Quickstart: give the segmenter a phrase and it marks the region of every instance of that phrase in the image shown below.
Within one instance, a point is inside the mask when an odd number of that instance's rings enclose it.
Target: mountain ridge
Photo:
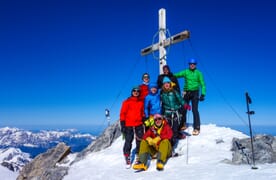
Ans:
[[[69,145],[70,145],[73,152],[79,152],[97,138],[97,136],[94,136],[87,133],[83,134],[79,133],[76,129],[58,130],[41,130],[37,132],[34,132],[27,130],[16,128],[5,127],[0,129],[0,149],[11,147],[18,148],[25,152],[31,154],[31,157],[34,157],[40,153],[44,152],[48,149],[55,146],[60,142],[64,142]]]

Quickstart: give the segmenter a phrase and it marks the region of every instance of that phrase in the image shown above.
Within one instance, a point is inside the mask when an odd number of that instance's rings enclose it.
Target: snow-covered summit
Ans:
[[[275,172],[276,164],[270,164],[256,165],[260,168],[257,170],[252,170],[249,165],[238,165],[228,164],[226,160],[231,160],[232,156],[232,152],[230,151],[233,138],[246,138],[248,136],[238,131],[223,127],[219,127],[212,125],[201,125],[201,132],[199,136],[190,136],[183,140],[180,140],[176,150],[181,156],[169,159],[165,166],[164,171],[160,172],[156,170],[156,160],[151,160],[149,169],[144,172],[137,173],[132,169],[125,169],[124,159],[122,150],[124,141],[120,136],[110,147],[100,151],[91,153],[82,160],[75,163],[70,167],[68,175],[63,178],[66,180],[75,180],[80,179],[84,180],[107,179],[147,179],[198,179],[202,180],[241,179],[276,179],[276,174]],[[192,131],[191,126],[188,131]]]

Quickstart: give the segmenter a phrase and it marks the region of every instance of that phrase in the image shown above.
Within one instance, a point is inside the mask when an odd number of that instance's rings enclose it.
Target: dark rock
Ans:
[[[45,153],[39,155],[32,161],[24,167],[17,178],[17,180],[62,180],[65,175],[67,175],[70,166],[57,166],[57,163],[61,164],[66,163],[66,157],[70,152],[70,148],[63,143],[59,143],[55,148],[49,150]],[[85,149],[82,152],[78,153],[76,159],[72,163],[76,162],[82,159],[87,155],[92,152],[99,151],[108,147],[121,135],[120,126],[119,120],[117,122],[110,126],[94,141]]]
[[[56,147],[49,150],[45,153],[39,155],[32,161],[23,167],[23,168],[20,172],[19,177],[18,175],[17,180],[35,180],[39,179],[44,180],[51,180],[55,179],[56,180],[60,180],[67,174],[68,168],[68,167],[57,166],[58,161],[59,162],[70,153],[70,147],[65,145],[64,143],[59,143]]]
[[[255,135],[257,136],[253,137],[253,141],[254,157],[255,163],[263,164],[264,163],[272,163],[276,162],[276,138],[270,135]],[[233,137],[232,144],[232,148],[231,150],[233,151],[232,162],[235,164],[253,164],[253,156],[252,151],[251,138],[240,139],[234,138]]]
[[[12,171],[16,171],[15,170],[12,164],[4,161],[4,162],[1,163],[1,165],[7,168]]]

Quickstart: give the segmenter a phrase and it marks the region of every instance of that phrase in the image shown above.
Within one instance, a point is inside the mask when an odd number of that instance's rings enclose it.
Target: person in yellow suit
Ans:
[[[138,163],[133,165],[133,169],[138,170],[147,170],[148,168],[148,163],[147,163],[150,157],[154,157],[157,153],[157,160],[156,169],[159,170],[163,170],[168,158],[171,156],[172,150],[171,142],[170,142],[173,135],[173,132],[170,126],[162,115],[158,114],[154,114],[154,123],[145,133],[141,142],[139,152],[139,161]]]

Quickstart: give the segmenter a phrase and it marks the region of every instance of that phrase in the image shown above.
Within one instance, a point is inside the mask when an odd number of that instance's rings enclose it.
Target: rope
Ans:
[[[158,30],[154,35],[152,41],[152,46],[157,43],[154,43],[157,41],[155,41],[157,34],[158,36],[160,31],[164,31],[165,35],[168,34],[169,39],[171,36],[171,35],[168,29],[160,29],[162,30]],[[166,56],[167,58],[170,50],[170,44],[167,49],[166,47],[166,55],[162,57],[160,57],[160,58],[155,55],[153,50],[152,55],[154,58],[155,59],[156,59],[160,61],[163,59],[166,59]],[[159,44],[159,41],[158,42]]]
[[[149,70],[148,65],[148,58],[149,57],[145,56],[145,72],[148,72],[148,68]]]
[[[110,113],[111,111],[114,107],[116,103],[117,105],[117,102],[123,91],[126,87],[127,84],[132,76],[132,75],[138,64],[140,60],[138,58],[137,60],[134,64],[132,68],[130,68],[130,71],[128,75],[126,76],[127,78],[123,83],[123,84],[118,93],[109,109]],[[107,120],[103,121],[102,126],[103,128],[104,126],[104,124],[106,121]]]
[[[131,76],[133,73],[139,61],[137,61],[130,70],[129,75],[128,75],[126,80],[124,82],[121,89],[120,90],[117,95],[111,107],[109,108],[112,109],[113,109],[113,108],[121,94],[122,94],[123,89],[125,89],[126,84],[127,84],[132,76]]]
[[[201,62],[201,63],[203,66],[202,66],[207,75],[213,84],[215,88],[221,97],[228,106],[245,125],[249,125],[246,122],[235,109],[227,100],[226,97],[225,97],[220,89],[216,84],[212,77],[209,73],[204,66],[204,65],[205,64]],[[198,59],[201,59],[199,55],[196,52],[192,44],[191,39],[188,39],[188,41],[191,47],[193,52]]]
[[[129,75],[128,75],[126,80],[124,82],[120,90],[114,100],[110,108],[108,109],[111,111],[121,95],[123,90],[125,89],[126,85],[129,81],[140,60],[138,58],[136,62],[130,70]],[[147,73],[149,69],[148,64],[148,58],[149,57],[145,56],[145,69]],[[160,31],[165,31],[163,30],[159,30],[153,37],[152,46],[154,43],[154,41],[156,37]],[[164,33],[168,33],[170,35],[169,31],[168,30],[164,30],[167,31]],[[156,57],[153,53],[153,57],[156,58]]]

